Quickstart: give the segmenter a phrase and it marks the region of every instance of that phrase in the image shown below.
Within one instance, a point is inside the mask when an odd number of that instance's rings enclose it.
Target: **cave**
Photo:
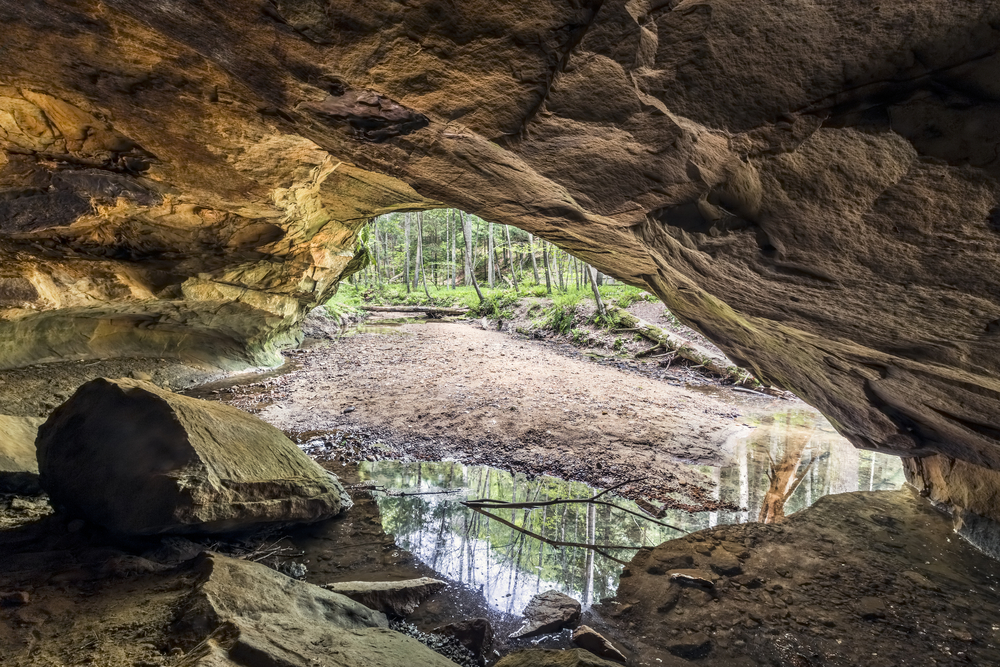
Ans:
[[[171,389],[210,392],[220,373],[268,372],[296,355],[310,311],[328,302],[368,261],[360,239],[377,216],[453,208],[543,239],[618,282],[654,294],[675,317],[767,388],[798,396],[864,455],[899,457],[912,499],[853,504],[842,512],[871,518],[873,532],[945,520],[955,542],[1000,558],[1000,62],[1000,8],[973,0],[876,3],[859,0],[543,0],[536,3],[422,0],[295,0],[128,2],[117,0],[0,2],[0,261],[0,397],[35,429],[73,394],[29,383],[63,367],[83,385],[90,367],[152,380],[132,359],[203,369],[177,378]],[[151,664],[297,664],[290,658],[223,657],[220,630],[195,653],[160,654]],[[855,664],[846,659],[782,652],[762,645],[745,648],[748,664]],[[934,657],[943,664],[990,663],[1000,639],[992,634]],[[11,664],[39,665],[29,614],[0,628],[0,636],[23,647]],[[679,652],[642,654],[650,661],[712,664],[700,631]],[[668,541],[626,566],[637,574],[654,570],[687,557]],[[354,611],[337,611],[381,650],[406,652]],[[202,556],[192,575],[237,580],[247,574],[214,556]],[[866,621],[885,622],[876,589],[863,596]],[[669,603],[647,609],[648,601],[632,607],[645,619],[677,612]],[[31,610],[31,604],[0,590],[0,609]],[[812,567],[791,549],[774,549],[794,569]],[[704,607],[719,602],[710,585],[694,582]],[[740,590],[765,591],[772,603],[781,590],[747,581]],[[936,595],[936,586],[914,571],[911,586]],[[845,519],[832,509],[817,513],[828,528]],[[720,537],[711,560],[724,552],[736,537]],[[970,571],[984,566],[964,555],[955,559]],[[810,633],[824,622],[811,619],[798,629]],[[847,552],[861,544],[829,538]],[[206,601],[226,598],[202,586]]]

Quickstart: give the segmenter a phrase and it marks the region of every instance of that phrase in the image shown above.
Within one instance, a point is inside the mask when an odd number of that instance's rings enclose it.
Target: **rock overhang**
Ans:
[[[4,266],[0,284],[6,342],[0,361],[13,366],[49,356],[129,353],[152,347],[170,354],[269,362],[294,335],[295,318],[330,294],[355,259],[355,234],[370,215],[449,204],[545,237],[623,281],[652,290],[680,317],[718,343],[733,359],[818,406],[855,445],[912,457],[936,453],[991,469],[1000,468],[1000,244],[997,135],[1000,14],[977,5],[928,0],[915,4],[734,2],[472,3],[450,12],[432,2],[318,3],[311,0],[230,3],[224,8],[89,1],[4,5],[3,44],[21,57],[0,64]]]

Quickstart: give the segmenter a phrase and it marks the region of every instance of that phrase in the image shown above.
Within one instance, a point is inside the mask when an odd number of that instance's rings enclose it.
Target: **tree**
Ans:
[[[494,272],[494,223],[490,222],[488,225],[487,246],[487,272],[488,284],[491,289],[494,288],[495,277]]]
[[[548,251],[544,240],[543,242],[542,252],[544,268],[546,288],[547,294],[551,294],[552,290],[552,286],[551,273],[549,263]]]
[[[531,258],[533,271],[534,281],[536,285],[540,284],[537,262],[534,245],[534,236],[530,233],[528,234],[529,248]]]
[[[404,255],[405,259],[404,280],[408,294],[410,291],[410,240],[411,214],[408,212],[404,214]]]
[[[474,270],[474,265],[472,261],[472,247],[471,222],[464,212],[459,209],[459,215],[462,221],[466,247],[466,276],[467,284],[471,278],[471,283],[474,288],[481,303],[485,301],[475,277]]]
[[[426,276],[423,265],[423,212],[418,212],[417,217],[418,236],[417,251],[417,270],[422,280],[425,293],[428,299],[430,299],[429,291],[427,287]]]
[[[464,267],[465,285],[468,286],[472,285],[474,281],[474,269],[472,259],[472,227],[471,218],[461,211],[459,211],[459,216],[462,224],[465,243]]]
[[[602,301],[596,280],[596,270],[588,264],[587,267],[587,272],[595,299],[598,313],[601,318],[606,320],[607,316],[607,311]]]

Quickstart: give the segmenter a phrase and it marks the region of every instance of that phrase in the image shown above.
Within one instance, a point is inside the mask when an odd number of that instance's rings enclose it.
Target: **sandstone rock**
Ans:
[[[608,661],[582,649],[559,650],[541,649],[529,649],[510,654],[506,656],[496,663],[495,667],[617,667],[617,663]]]
[[[921,0],[915,3],[742,1],[565,3],[543,0],[515,10],[478,2],[441,16],[432,0],[414,0],[409,12],[386,0],[370,3],[271,1],[256,22],[239,2],[211,9],[189,0],[170,6],[120,3],[102,22],[78,7],[54,14],[43,3],[0,8],[0,49],[23,56],[0,64],[0,260],[0,367],[70,356],[157,354],[238,364],[278,362],[277,349],[297,339],[296,323],[365,261],[353,248],[362,222],[383,211],[452,205],[558,243],[609,275],[652,290],[680,318],[717,343],[732,361],[799,395],[823,411],[844,435],[861,447],[912,456],[942,455],[993,471],[1000,469],[1000,384],[1000,213],[1000,127],[995,120],[999,8],[988,3]],[[1000,501],[986,488],[976,515],[1000,520]],[[423,45],[416,54],[383,48],[405,39]],[[135,44],[169,45],[151,55]]]
[[[576,600],[555,590],[549,590],[533,597],[524,610],[525,621],[521,628],[511,634],[511,638],[518,638],[531,637],[556,632],[562,629],[574,627],[579,623],[582,608],[580,603]]]
[[[493,641],[493,627],[487,618],[477,618],[468,620],[450,623],[433,629],[434,633],[453,637],[469,650],[482,664],[484,656],[491,650]]]
[[[18,417],[0,415],[0,493],[36,494],[41,491],[38,478],[38,467],[35,451],[35,440],[38,428],[45,420],[40,418]]]
[[[428,577],[422,577],[417,579],[398,581],[384,581],[370,582],[356,581],[332,583],[324,585],[325,589],[341,594],[370,608],[385,613],[390,613],[400,616],[405,616],[409,614],[426,599],[446,586],[446,582]]]
[[[142,381],[97,379],[83,385],[40,426],[37,442],[41,486],[50,494],[52,505],[115,531],[130,534],[233,531],[267,523],[310,522],[333,516],[350,506],[350,499],[337,480],[307,457],[278,430],[233,407],[177,395]]]
[[[316,586],[288,578],[262,565],[206,553],[196,566],[200,574],[195,589],[184,604],[172,628],[176,641],[188,652],[179,663],[182,667],[258,667],[262,665],[281,665],[285,667],[314,667],[319,664],[335,667],[454,667],[454,663],[435,653],[417,641],[389,629],[385,616],[347,598]]]
[[[572,639],[573,643],[581,648],[602,658],[621,663],[626,663],[627,659],[611,642],[591,628],[585,625],[581,625],[573,632]]]

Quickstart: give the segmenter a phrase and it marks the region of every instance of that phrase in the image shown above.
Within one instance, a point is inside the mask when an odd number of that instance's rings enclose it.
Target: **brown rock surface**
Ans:
[[[573,628],[579,623],[581,614],[581,605],[579,601],[555,590],[550,590],[538,594],[533,597],[523,611],[524,625],[511,635],[512,638],[528,638],[560,631],[566,628]]]
[[[53,505],[117,532],[133,534],[234,531],[266,523],[309,522],[331,517],[350,506],[350,499],[336,478],[312,461],[277,429],[235,408],[178,395],[141,381],[96,379],[85,384],[40,427],[37,442],[41,486],[49,493]]]
[[[574,644],[600,657],[616,662],[626,663],[627,659],[611,642],[590,627],[585,625],[581,625],[573,632],[572,639]]]
[[[384,613],[392,613],[398,616],[407,616],[423,601],[446,586],[446,582],[428,577],[399,581],[348,581],[325,584],[324,588],[354,600],[371,609]]]
[[[624,571],[615,600],[598,608],[617,624],[604,634],[610,639],[631,642],[631,650],[649,665],[659,658],[668,664],[671,656],[708,666],[740,664],[797,664],[794,656],[801,655],[812,664],[861,664],[883,667],[920,663],[936,652],[946,664],[996,664],[1000,659],[994,628],[998,601],[996,562],[953,534],[949,520],[909,489],[889,492],[859,492],[824,496],[811,506],[776,524],[751,523],[710,528],[639,552]],[[671,567],[687,563],[708,572],[720,558],[728,560],[734,550],[742,564],[740,575],[721,575],[711,588],[684,584],[670,577]],[[957,640],[961,636],[973,636],[972,644]]]
[[[35,451],[35,439],[38,427],[45,419],[37,418],[0,415],[0,493],[39,493],[41,490],[38,483],[38,468]]]
[[[19,56],[0,62],[0,363],[11,366],[59,356],[134,354],[149,349],[221,363],[273,362],[276,347],[295,338],[295,322],[354,267],[355,234],[368,215],[450,204],[551,240],[617,278],[653,290],[679,317],[711,338],[734,360],[813,403],[858,446],[913,456],[940,454],[990,469],[1000,469],[1000,284],[999,125],[1000,7],[969,0],[898,3],[758,1],[464,3],[448,10],[433,2],[273,0],[204,4],[34,0],[0,6],[0,47]]]
[[[187,652],[179,663],[179,667],[284,665],[288,667],[309,667],[320,664],[342,667],[445,667],[455,664],[412,639],[389,629],[385,616],[346,598],[313,585],[291,579],[259,564],[215,555],[205,555],[200,565],[201,579],[182,607],[174,628]]]

